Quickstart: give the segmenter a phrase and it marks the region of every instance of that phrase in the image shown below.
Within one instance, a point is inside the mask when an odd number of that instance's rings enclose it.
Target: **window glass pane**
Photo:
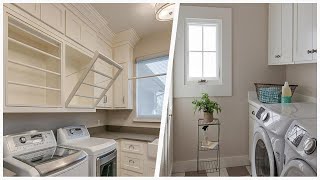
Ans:
[[[202,49],[202,26],[194,25],[189,25],[189,51],[201,51]]]
[[[157,76],[153,77],[138,79],[136,81],[136,96],[137,118],[160,118],[162,111],[162,105],[164,92],[165,88],[166,76]],[[163,73],[166,73],[167,69],[168,60],[168,56],[157,58],[147,60],[139,61],[136,65],[136,76],[138,77],[151,75]]]
[[[202,77],[202,52],[189,52],[189,77]]]
[[[203,75],[205,77],[217,77],[217,65],[216,56],[216,52],[204,52],[203,57],[204,61],[203,59],[204,64],[203,69],[204,67],[203,72],[204,70]]]
[[[204,43],[203,42],[204,50],[205,51],[216,51],[216,26],[203,26],[203,33],[204,39],[203,37]]]

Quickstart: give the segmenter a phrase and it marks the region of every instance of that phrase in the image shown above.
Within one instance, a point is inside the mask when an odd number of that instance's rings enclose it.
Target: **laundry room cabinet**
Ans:
[[[40,4],[38,3],[15,3],[15,5],[22,9],[33,16],[37,18],[40,18]]]
[[[268,65],[283,65],[292,64],[311,63],[315,63],[317,58],[316,59],[317,49],[316,42],[317,38],[316,29],[317,14],[316,9],[316,3],[270,3],[269,6],[268,38]]]

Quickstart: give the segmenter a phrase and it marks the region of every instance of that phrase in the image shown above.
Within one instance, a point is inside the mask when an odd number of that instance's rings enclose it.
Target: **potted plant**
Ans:
[[[198,109],[198,111],[203,111],[204,113],[204,121],[207,122],[212,122],[213,120],[213,113],[216,112],[217,114],[221,112],[221,108],[219,104],[217,102],[210,100],[208,94],[206,93],[202,93],[202,95],[201,99],[192,101],[193,106],[194,104],[195,113]]]

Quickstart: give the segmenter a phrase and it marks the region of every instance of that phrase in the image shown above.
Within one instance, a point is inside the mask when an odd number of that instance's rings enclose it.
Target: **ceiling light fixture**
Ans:
[[[155,6],[155,11],[156,19],[159,21],[169,21],[173,19],[174,3],[156,3]]]

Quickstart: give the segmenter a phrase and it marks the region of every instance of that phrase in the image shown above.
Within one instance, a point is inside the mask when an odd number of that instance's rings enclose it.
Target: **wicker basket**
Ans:
[[[257,96],[259,101],[263,103],[270,103],[268,104],[275,103],[281,103],[281,99],[282,89],[283,84],[271,84],[257,83],[253,83],[255,84]],[[298,85],[289,85],[290,88],[293,96],[293,94],[295,90]]]

